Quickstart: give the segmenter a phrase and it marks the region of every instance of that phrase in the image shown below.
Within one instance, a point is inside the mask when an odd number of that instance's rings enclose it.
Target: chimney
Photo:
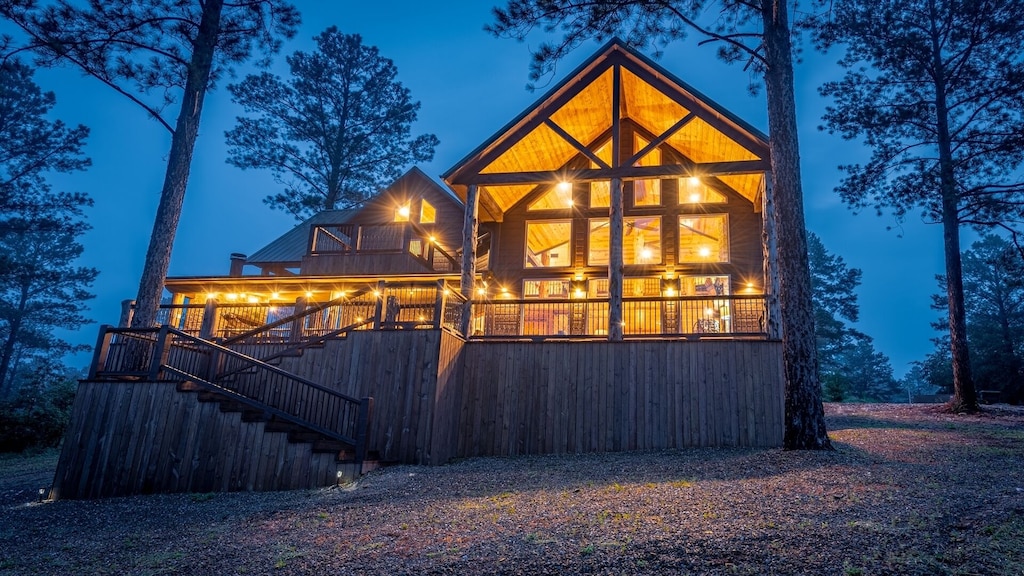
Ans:
[[[243,276],[243,268],[246,262],[247,256],[242,253],[232,253],[230,256],[230,265],[229,276],[234,277]]]

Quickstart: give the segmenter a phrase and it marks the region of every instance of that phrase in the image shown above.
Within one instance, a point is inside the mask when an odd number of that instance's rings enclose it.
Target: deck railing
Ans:
[[[343,296],[327,302],[302,301],[295,303],[223,303],[211,300],[204,304],[162,305],[157,316],[157,325],[167,325],[182,332],[209,340],[220,339],[226,344],[282,344],[308,341],[332,334],[346,327],[356,326],[360,329],[458,328],[463,300],[456,287],[444,280],[426,282],[381,283],[366,285]]]
[[[648,297],[623,299],[623,332],[626,337],[670,336],[713,337],[719,336],[738,337],[765,336],[767,312],[763,295],[737,295],[709,297]],[[472,338],[531,337],[535,338],[580,337],[607,336],[609,303],[606,299],[516,300],[509,299],[473,301]]]
[[[190,382],[204,389],[274,418],[295,424],[325,437],[354,446],[356,459],[360,463],[365,457],[367,434],[373,398],[355,398],[294,375],[267,363],[167,326],[143,329],[102,326],[89,375],[90,380],[125,380]]]

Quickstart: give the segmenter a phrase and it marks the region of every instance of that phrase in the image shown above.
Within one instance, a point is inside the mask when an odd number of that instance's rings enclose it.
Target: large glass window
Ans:
[[[527,222],[526,231],[526,243],[524,267],[528,268],[547,267],[563,267],[572,265],[572,257],[570,249],[571,231],[571,220],[553,220],[549,221],[533,221]]]
[[[568,209],[573,206],[573,185],[569,182],[562,182],[552,187],[538,198],[528,205],[527,211]]]
[[[661,217],[628,217],[623,219],[623,260],[626,265],[656,264],[662,261],[661,240]],[[588,265],[607,265],[609,261],[609,244],[610,240],[609,219],[605,218],[590,219]]]
[[[590,208],[610,207],[610,181],[597,181],[590,184]],[[612,162],[611,159],[611,141],[609,140],[600,146],[594,151],[596,156],[610,166]],[[595,169],[599,166],[591,160],[590,167]]]
[[[693,216],[687,215],[679,217],[679,245],[678,262],[685,263],[729,262],[728,220],[726,215]]]
[[[657,179],[645,179],[633,181],[633,206],[656,206],[661,205],[661,181]],[[656,147],[636,161],[636,166],[660,166],[662,162],[661,150]],[[634,154],[650,144],[650,141],[638,135],[634,135]]]
[[[698,176],[679,178],[679,203],[684,204],[717,203],[725,203],[726,199],[725,195],[711,188]]]

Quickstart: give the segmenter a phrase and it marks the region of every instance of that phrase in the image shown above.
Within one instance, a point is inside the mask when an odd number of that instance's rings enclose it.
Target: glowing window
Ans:
[[[562,182],[552,187],[526,207],[528,211],[547,210],[557,210],[569,208],[573,206],[573,185],[569,182]]]
[[[553,220],[551,221],[535,221],[527,222],[527,227],[524,268],[548,267],[559,267],[570,266],[572,256],[570,252],[571,228],[571,220]]]
[[[656,206],[661,205],[661,179],[645,179],[633,181],[633,206]],[[656,147],[635,162],[635,166],[660,166],[662,162],[661,150]],[[634,153],[639,152],[651,143],[650,141],[638,135],[634,135]]]
[[[729,262],[728,220],[726,215],[696,216],[687,215],[679,217],[679,242],[678,263]]]
[[[727,200],[723,194],[711,188],[703,182],[701,178],[694,176],[694,177],[679,178],[679,203],[684,204],[713,203],[725,203]]]
[[[610,181],[597,181],[590,184],[590,208],[610,207]],[[612,162],[611,157],[611,142],[607,141],[595,150],[595,155],[610,166]],[[598,168],[597,163],[591,162],[590,168]]]
[[[435,223],[436,219],[436,209],[430,203],[425,200],[421,200],[421,207],[419,222],[423,224]]]
[[[628,217],[623,219],[623,262],[627,265],[659,264],[662,260],[661,241],[661,217]],[[609,220],[605,218],[590,219],[588,265],[607,265],[609,261],[609,249],[610,241]]]

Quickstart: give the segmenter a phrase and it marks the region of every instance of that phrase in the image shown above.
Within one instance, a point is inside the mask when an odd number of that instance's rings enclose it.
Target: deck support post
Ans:
[[[302,341],[304,336],[304,328],[306,321],[306,317],[299,317],[292,320],[290,330],[289,340],[296,343]],[[297,297],[295,303],[293,310],[293,315],[298,316],[305,312],[307,305],[307,297]]]
[[[218,316],[217,309],[218,303],[216,299],[212,298],[208,298],[205,304],[199,337],[205,340],[212,340],[218,329]]]
[[[608,285],[609,302],[608,327],[608,341],[623,341],[623,312],[622,308],[623,286],[623,195],[621,178],[611,179],[609,258]]]
[[[479,201],[479,187],[474,184],[468,186],[465,213],[463,227],[463,242],[460,290],[465,299],[463,312],[459,328],[462,335],[468,337],[472,320],[472,300],[474,296],[475,282],[476,249],[478,225]]]

